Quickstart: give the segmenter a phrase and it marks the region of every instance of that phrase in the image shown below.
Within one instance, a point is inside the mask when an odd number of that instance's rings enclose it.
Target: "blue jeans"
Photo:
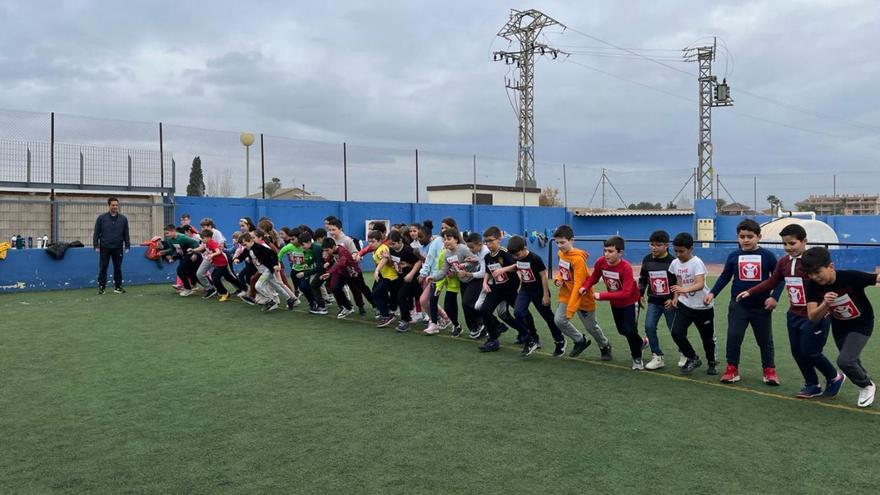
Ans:
[[[822,352],[828,336],[831,322],[829,318],[824,318],[818,322],[812,322],[808,318],[796,315],[789,311],[787,315],[787,325],[792,354],[804,378],[807,385],[818,385],[819,381],[816,370],[822,373],[827,380],[833,380],[837,375],[837,369]]]
[[[645,332],[649,340],[650,347],[653,354],[660,356],[664,355],[660,345],[657,333],[658,324],[661,316],[665,317],[668,329],[671,331],[675,315],[675,308],[666,308],[661,304],[648,303],[646,307]]]

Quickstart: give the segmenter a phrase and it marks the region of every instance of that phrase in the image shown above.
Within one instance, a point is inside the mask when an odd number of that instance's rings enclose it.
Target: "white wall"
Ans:
[[[472,190],[466,190],[438,191],[428,191],[428,202],[438,204],[472,204]],[[523,202],[523,192],[491,191],[477,189],[476,192],[480,194],[491,194],[493,197],[493,205],[518,206],[522,206]],[[539,194],[526,192],[526,205],[531,206],[539,206]]]

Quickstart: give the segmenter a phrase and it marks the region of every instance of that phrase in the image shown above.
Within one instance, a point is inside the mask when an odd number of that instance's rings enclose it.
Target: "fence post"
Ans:
[[[262,192],[262,199],[266,199],[266,193],[265,189],[266,185],[265,174],[265,165],[264,142],[264,134],[260,133],[261,170],[261,174],[262,186],[261,188]]]
[[[29,146],[27,148],[27,157],[26,161],[27,169],[26,168],[27,176],[27,183],[29,184],[31,181],[32,172],[31,171],[32,162],[31,153]]]
[[[347,146],[346,142],[343,142],[343,167],[344,189],[344,200],[348,202],[347,179]]]
[[[84,156],[81,150],[79,154],[80,162],[79,179],[79,183],[81,187],[84,185]]]
[[[130,154],[129,152],[127,161],[128,169],[128,185],[129,191],[132,186],[132,159]]]
[[[419,150],[415,148],[415,202],[419,204]]]
[[[50,236],[53,242],[57,242],[58,231],[57,228],[57,214],[55,201],[54,180],[54,168],[55,136],[55,116],[54,112],[51,112],[50,117]]]
[[[164,147],[163,130],[163,126],[162,122],[159,122],[159,147],[160,155],[159,159],[160,165],[160,188],[164,188]],[[164,192],[161,193],[164,194]]]

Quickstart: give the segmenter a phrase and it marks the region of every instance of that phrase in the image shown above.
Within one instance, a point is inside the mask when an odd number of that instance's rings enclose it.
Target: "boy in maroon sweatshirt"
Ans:
[[[777,287],[781,282],[785,282],[786,291],[789,295],[790,307],[787,316],[787,327],[792,354],[805,380],[805,384],[795,397],[805,399],[821,396],[828,398],[836,396],[844,382],[845,378],[822,352],[827,340],[831,323],[828,317],[815,322],[809,319],[807,309],[806,285],[810,279],[803,267],[801,257],[806,250],[807,239],[804,227],[798,224],[791,224],[784,227],[780,233],[786,255],[780,259],[770,277],[759,284],[737,295],[736,300],[740,301],[755,294],[759,294],[770,291]],[[816,370],[823,374],[827,381],[824,392],[820,385]]]
[[[579,290],[582,295],[590,290],[601,278],[606,286],[606,292],[594,292],[595,301],[606,300],[610,302],[613,317],[618,332],[626,338],[630,348],[632,360],[632,369],[637,371],[645,369],[642,359],[642,350],[647,344],[647,339],[639,335],[637,327],[638,313],[638,302],[640,298],[640,292],[633,274],[632,264],[622,258],[625,245],[624,239],[618,236],[612,236],[604,242],[603,258],[598,259],[590,276]]]
[[[355,312],[351,303],[343,290],[345,285],[353,283],[361,272],[360,267],[346,248],[337,244],[332,238],[328,237],[323,240],[322,247],[324,259],[324,266],[326,270],[320,277],[323,281],[329,279],[329,287],[339,307],[337,318],[343,319]]]

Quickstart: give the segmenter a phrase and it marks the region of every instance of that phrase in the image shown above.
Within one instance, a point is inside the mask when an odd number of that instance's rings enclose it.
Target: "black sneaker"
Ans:
[[[566,344],[565,340],[560,342],[556,342],[555,345],[555,349],[553,353],[553,357],[561,357],[564,355],[565,351]]]
[[[575,342],[571,352],[569,356],[573,358],[578,356],[588,348],[591,344],[591,340],[582,335],[583,339],[579,342]]]
[[[603,361],[611,361],[612,359],[612,348],[610,342],[607,346],[600,348],[600,359]]]
[[[516,345],[523,345],[528,343],[529,341],[528,339],[521,336],[517,336],[514,343]]]
[[[97,294],[99,295],[103,295],[105,292],[105,288],[103,287],[99,287],[98,290]]]
[[[216,290],[212,288],[213,289],[207,289],[202,297],[204,299],[208,299],[214,296],[217,292]]]
[[[698,357],[692,358],[694,359],[688,358],[685,366],[681,367],[681,372],[684,374],[689,374],[702,365],[702,360]]]
[[[535,341],[531,341],[524,344],[523,348],[520,354],[522,357],[526,357],[530,355],[538,349],[538,345]]]
[[[358,307],[358,312],[360,316],[364,316],[366,315],[366,311],[364,307],[362,306],[360,307]]]
[[[713,362],[708,362],[707,365],[707,369],[706,371],[707,375],[717,375],[719,374],[717,370],[717,363]]]
[[[239,295],[240,299],[247,304],[252,306],[256,305],[256,301],[251,297],[246,294]]]
[[[311,314],[320,315],[324,315],[328,314],[328,313],[325,307],[318,307],[317,305],[313,305],[315,306],[310,307],[309,311]]]
[[[452,330],[451,335],[453,337],[459,337],[463,331],[461,325],[455,325]]]
[[[125,289],[123,287],[119,286],[120,287],[115,287],[113,292],[117,294],[122,294],[126,293]]]
[[[294,298],[289,298],[286,303],[287,309],[289,310],[293,310],[294,305],[296,301],[296,299]]]
[[[264,309],[265,312],[270,312],[278,308],[279,304],[274,301],[269,301],[269,302],[265,304]]]
[[[379,320],[377,320],[377,327],[382,328],[383,328],[391,324],[395,320],[394,316],[388,315],[390,316],[380,316]]]
[[[489,340],[477,347],[482,352],[495,352],[500,350],[500,344],[498,340]]]

